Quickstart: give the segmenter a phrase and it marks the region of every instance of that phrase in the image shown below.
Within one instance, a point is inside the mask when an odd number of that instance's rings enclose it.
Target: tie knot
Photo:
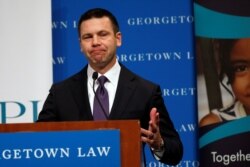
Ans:
[[[102,75],[102,77],[101,75],[98,79],[98,81],[102,87],[104,86],[105,82],[109,81],[108,80],[107,77],[106,77]]]

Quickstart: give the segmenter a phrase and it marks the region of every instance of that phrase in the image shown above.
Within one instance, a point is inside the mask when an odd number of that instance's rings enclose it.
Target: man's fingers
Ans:
[[[146,137],[150,137],[150,136],[154,135],[153,132],[150,131],[145,129],[141,128],[141,135]]]
[[[159,113],[158,113],[156,108],[152,108],[150,114],[150,120],[152,123],[157,125],[158,127],[159,125]]]
[[[157,111],[157,109],[156,108],[152,108],[150,112],[150,120],[154,123],[156,123]]]

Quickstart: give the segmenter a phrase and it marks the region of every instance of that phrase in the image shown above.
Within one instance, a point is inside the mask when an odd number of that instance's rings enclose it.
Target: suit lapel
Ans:
[[[122,65],[121,66],[121,72],[119,78],[117,89],[114,102],[109,117],[109,119],[121,119],[124,112],[129,101],[130,100],[133,93],[136,88],[135,75]],[[79,110],[79,120],[93,120],[93,118],[90,107],[88,95],[87,84],[87,65],[82,71],[77,74],[72,78],[72,82],[70,84],[70,88],[71,92]]]
[[[84,69],[73,77],[72,83],[71,83],[70,87],[73,97],[75,100],[79,110],[79,120],[93,120],[93,118],[91,112],[88,95],[87,84],[87,65]]]
[[[114,102],[112,108],[109,118],[112,119],[121,119],[122,117],[123,112],[124,112],[132,94],[134,91],[136,87],[136,85],[134,81],[135,80],[135,76],[127,69],[122,65],[121,66],[121,72],[119,78],[117,89]]]

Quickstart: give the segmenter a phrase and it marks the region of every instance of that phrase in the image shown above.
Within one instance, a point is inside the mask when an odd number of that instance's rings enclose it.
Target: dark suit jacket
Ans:
[[[165,107],[160,88],[159,86],[136,75],[122,65],[121,66],[121,70],[114,102],[109,116],[109,120],[118,120],[135,119],[140,120],[141,126],[143,128],[148,129],[148,124],[150,117],[150,111],[152,107],[156,107],[158,112],[160,113],[160,131],[164,140],[165,148],[165,152],[160,161],[169,164],[177,164],[182,157],[183,151],[182,144],[178,134],[175,130],[171,120]],[[47,121],[76,121],[93,120],[88,97],[87,82],[87,65],[83,70],[62,82],[53,84],[51,88],[42,110],[39,115],[38,122]]]

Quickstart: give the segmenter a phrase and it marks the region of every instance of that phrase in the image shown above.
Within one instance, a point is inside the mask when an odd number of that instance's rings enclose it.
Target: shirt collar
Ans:
[[[116,62],[113,67],[104,74],[103,75],[107,77],[109,81],[109,83],[111,83],[113,85],[117,85],[118,83],[119,76],[121,69],[121,67],[117,60],[116,61]],[[93,79],[92,76],[95,71],[89,64],[88,66],[87,71],[88,79],[88,83],[89,81],[91,85],[93,83]],[[101,74],[98,73],[98,78]]]

